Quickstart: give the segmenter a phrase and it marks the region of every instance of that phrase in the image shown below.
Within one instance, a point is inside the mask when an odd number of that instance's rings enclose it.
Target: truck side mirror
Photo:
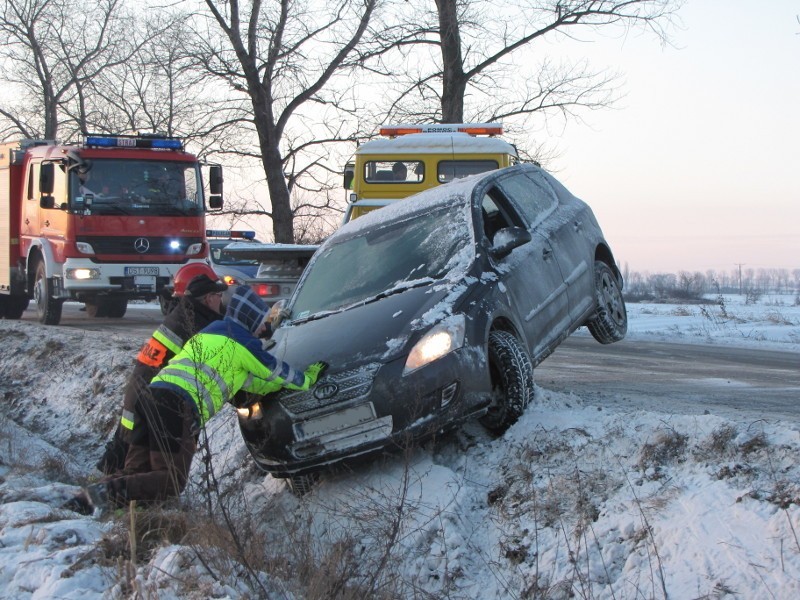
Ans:
[[[343,186],[345,190],[351,190],[352,188],[355,172],[354,173],[355,167],[353,163],[349,163],[345,166]]]
[[[47,196],[51,196],[54,190],[55,170],[55,163],[44,163],[40,165],[39,182],[39,190],[42,195]]]
[[[210,194],[213,196],[221,196],[223,192],[223,180],[222,167],[218,165],[210,166],[209,173],[209,184]]]
[[[209,208],[215,210],[221,209],[223,206],[223,201],[222,196],[218,195],[214,195],[209,197]]]

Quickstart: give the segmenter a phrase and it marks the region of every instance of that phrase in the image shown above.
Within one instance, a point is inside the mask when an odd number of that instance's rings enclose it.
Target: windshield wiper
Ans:
[[[291,324],[298,324],[320,319],[333,314],[341,313],[359,306],[363,306],[384,298],[415,288],[431,284],[436,280],[427,276],[426,278],[402,283],[381,292],[377,294],[341,307],[333,310],[324,310],[306,316],[291,320]]]
[[[405,291],[411,289],[424,286],[432,283],[436,280],[430,277],[426,277],[426,278],[404,282],[361,301],[351,306],[356,306],[365,305],[376,301]]]

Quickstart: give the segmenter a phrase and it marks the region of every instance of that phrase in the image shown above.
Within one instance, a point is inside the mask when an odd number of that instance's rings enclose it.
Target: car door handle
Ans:
[[[29,219],[26,218],[24,222],[27,225],[29,225],[30,222]]]
[[[580,221],[576,220],[574,223],[574,227],[575,231],[579,231],[582,226],[582,221]]]
[[[549,248],[544,248],[542,252],[542,256],[544,260],[548,260],[552,257],[553,251]]]
[[[44,223],[45,228],[46,227],[49,227],[50,225],[49,219],[48,221],[47,219]]]

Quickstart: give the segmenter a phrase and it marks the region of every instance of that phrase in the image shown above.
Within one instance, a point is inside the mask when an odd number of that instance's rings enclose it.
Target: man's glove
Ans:
[[[314,385],[323,374],[328,367],[328,364],[322,361],[311,364],[305,371],[305,375],[310,379],[310,385]]]

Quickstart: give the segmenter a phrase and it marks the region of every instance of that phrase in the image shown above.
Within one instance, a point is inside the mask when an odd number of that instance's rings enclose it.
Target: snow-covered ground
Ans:
[[[377,459],[352,471],[325,476],[313,493],[297,499],[280,482],[258,472],[244,449],[231,410],[210,423],[212,494],[206,493],[209,475],[200,454],[195,460],[192,482],[178,504],[158,510],[89,518],[58,507],[92,476],[101,443],[117,420],[122,386],[141,339],[129,334],[103,334],[39,326],[30,322],[0,322],[0,598],[552,598],[672,598],[800,598],[800,426],[793,422],[731,420],[713,415],[687,415],[612,409],[577,396],[538,388],[536,402],[502,438],[491,439],[476,423],[406,454]],[[766,297],[752,306],[733,296],[708,306],[639,304],[629,305],[629,338],[711,344],[734,344],[800,352],[800,308],[793,297]]]

